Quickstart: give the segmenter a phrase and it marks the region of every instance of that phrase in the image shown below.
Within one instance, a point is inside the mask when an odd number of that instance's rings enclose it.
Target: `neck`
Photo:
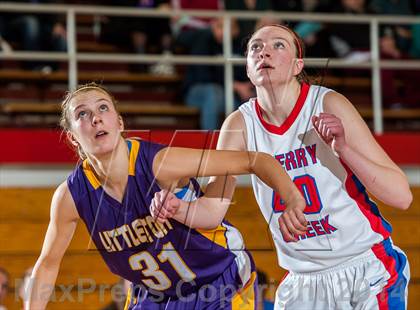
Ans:
[[[117,143],[116,147],[111,153],[98,157],[90,155],[88,157],[89,162],[96,174],[101,184],[106,184],[106,187],[117,187],[120,185],[124,187],[127,181],[128,176],[129,162],[129,156],[127,146],[122,136]]]
[[[272,85],[272,84],[256,87],[257,97],[259,103],[263,110],[263,116],[266,121],[279,127],[289,115],[295,105],[300,93],[301,86],[297,80],[294,79],[286,84]]]

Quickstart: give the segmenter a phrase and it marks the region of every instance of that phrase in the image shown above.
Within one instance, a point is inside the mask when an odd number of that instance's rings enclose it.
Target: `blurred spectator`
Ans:
[[[138,54],[157,53],[161,53],[166,54],[171,53],[172,45],[172,38],[168,18],[156,18],[117,16],[103,18],[102,22],[101,41],[117,45],[119,47]],[[135,7],[139,9],[145,9],[156,8],[164,10],[170,8],[169,0],[111,0],[106,4],[117,6]],[[144,71],[148,70],[155,74],[168,75],[174,74],[174,70],[173,66],[161,64],[156,64],[149,67],[142,65],[135,66],[135,70],[140,71]]]
[[[258,298],[259,302],[258,306],[258,310],[273,310],[274,308],[274,302],[267,299],[267,294],[269,286],[269,282],[266,273],[258,269],[257,268],[258,288],[259,286],[258,294],[259,294]]]
[[[370,49],[369,24],[348,24],[342,23],[340,24],[333,24],[328,25],[328,30],[330,37],[331,46],[337,57],[344,58],[354,61],[364,61],[370,59]],[[362,14],[372,14],[373,12],[368,5],[367,0],[342,0],[333,3],[330,8],[330,13],[339,13],[359,15]]]
[[[0,267],[0,310],[6,310],[6,307],[4,306],[4,302],[8,292],[9,284],[9,274],[4,268]]]
[[[420,92],[415,82],[418,75],[418,71],[409,70],[381,69],[381,71],[383,105],[387,108],[399,109],[404,107],[411,108],[420,107]],[[410,58],[412,50],[415,45],[417,38],[415,32],[415,25],[404,25],[386,24],[381,26],[380,49],[382,59],[402,60]],[[415,12],[411,1],[407,0],[398,0],[384,1],[372,0],[371,4],[376,13],[384,15],[411,15]]]
[[[251,11],[262,11],[271,10],[272,8],[271,4],[271,0],[224,0],[224,6],[226,10]],[[261,20],[257,20],[239,19],[238,22],[240,32],[239,36],[240,40],[244,40],[250,36],[256,29],[260,25],[267,23],[275,23],[275,21]]]
[[[225,103],[224,96],[224,73],[223,66],[209,65],[192,65],[187,67],[185,78],[185,101],[187,105],[198,107],[201,113],[200,125],[202,129],[211,130],[219,128],[220,118],[224,110]],[[178,37],[178,43],[185,47],[191,55],[214,56],[223,55],[223,19],[214,19],[211,23],[211,27],[203,29],[183,31]],[[234,77],[234,89],[236,92],[236,101],[235,105],[238,106],[241,100],[245,100],[254,94],[253,86],[247,81],[246,73],[243,66],[235,68]],[[233,54],[242,54],[241,49],[241,45],[238,41],[239,29],[235,21],[233,21],[231,30],[233,42]]]
[[[0,51],[5,52],[3,53],[8,53],[12,52],[12,48],[10,45],[3,37],[5,33],[5,22],[4,13],[0,13]]]
[[[174,36],[178,36],[181,32],[186,30],[201,29],[210,27],[210,25],[212,18],[208,17],[182,16],[184,17],[176,17],[172,18],[171,23],[172,31]],[[219,10],[223,9],[223,0],[171,0],[172,9],[177,10]]]
[[[412,24],[411,32],[412,38],[410,50],[409,52],[411,57],[416,58],[420,58],[420,24],[414,24],[413,26]]]
[[[369,24],[350,24],[346,23],[330,24],[324,24],[313,22],[301,22],[295,27],[295,31],[301,36],[307,48],[307,56],[312,57],[334,57],[345,58],[352,61],[365,61],[370,59],[370,49]],[[369,14],[373,13],[366,0],[344,0],[336,1],[320,0],[314,10],[314,12],[348,14]]]
[[[395,42],[396,47],[403,52],[408,52],[410,47],[411,35],[411,25],[397,25],[394,24],[390,25],[381,25],[381,38],[387,37],[386,39],[392,38]],[[411,6],[411,2],[408,0],[394,0],[386,1],[376,0],[372,0],[371,4],[372,8],[377,14],[386,15],[409,15],[413,14],[413,10]]]
[[[306,50],[305,53],[307,57],[318,57],[323,58],[334,57],[336,56],[331,46],[330,41],[330,37],[326,26],[319,22],[311,22],[301,21],[294,26],[294,30],[302,39],[304,41]],[[317,0],[309,2],[304,0],[302,4],[302,10],[304,7],[306,12],[310,12],[325,13],[331,11],[331,0]]]
[[[284,11],[299,12],[303,11],[303,1],[301,0],[284,0],[280,1],[276,0],[271,0],[272,5],[272,9],[278,11]]]
[[[66,39],[66,31],[63,22],[59,16],[46,14],[39,15],[18,13],[6,13],[2,12],[0,15],[0,35],[5,41],[17,44],[17,48],[27,51],[40,51],[44,50],[51,51],[63,52],[67,50]],[[49,71],[52,69],[58,69],[57,63],[45,62],[25,62],[24,68]],[[56,3],[61,1],[47,0],[16,0],[13,2],[26,3]]]
[[[420,58],[420,23],[418,23],[412,25],[412,41],[410,51],[410,55],[415,58]],[[414,13],[416,16],[420,16],[420,0],[415,0],[415,3],[413,9]]]

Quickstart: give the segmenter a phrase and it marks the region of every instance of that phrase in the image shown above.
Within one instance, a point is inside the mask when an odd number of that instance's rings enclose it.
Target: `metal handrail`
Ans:
[[[149,9],[145,10],[121,7],[81,5],[25,4],[2,2],[0,6],[0,11],[15,12],[47,13],[66,14],[67,28],[67,41],[68,49],[66,53],[46,52],[13,52],[8,54],[0,53],[0,59],[39,60],[67,60],[69,65],[69,89],[74,89],[77,84],[77,61],[133,62],[150,63],[164,60],[169,63],[184,64],[223,64],[225,68],[225,88],[226,116],[233,111],[233,65],[244,63],[244,58],[235,58],[231,56],[230,25],[232,18],[253,20],[264,17],[271,17],[295,21],[309,21],[347,23],[365,23],[370,25],[370,39],[371,61],[353,63],[340,59],[331,59],[328,67],[343,68],[372,68],[372,88],[374,119],[374,130],[377,135],[383,133],[383,127],[380,68],[420,69],[420,61],[414,60],[405,61],[387,60],[380,60],[379,51],[379,24],[383,23],[390,24],[407,24],[420,23],[420,18],[416,16],[362,15],[310,13],[277,13],[271,11],[257,12],[233,11],[183,10],[169,10]],[[76,14],[83,15],[98,15],[152,17],[194,16],[201,17],[218,17],[224,19],[224,25],[223,56],[210,57],[206,56],[150,55],[83,53],[78,53],[76,45]],[[305,65],[309,67],[324,67],[327,59],[305,59]]]

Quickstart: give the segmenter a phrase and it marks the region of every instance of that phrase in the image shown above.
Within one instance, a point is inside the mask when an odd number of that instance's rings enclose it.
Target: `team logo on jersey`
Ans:
[[[316,151],[316,144],[312,144],[314,145],[310,145],[290,151],[286,153],[275,155],[275,157],[284,168],[287,172],[288,171],[304,167],[306,167],[310,164],[317,164]]]
[[[294,177],[293,181],[305,199],[306,205],[304,212],[306,214],[319,214],[323,207],[322,201],[319,192],[315,177],[307,173]],[[315,165],[318,162],[316,156],[316,144],[307,146],[285,153],[276,155],[275,157],[282,165],[286,171],[288,171],[300,168],[305,167],[311,164]],[[305,235],[297,237],[300,240],[324,235],[328,235],[337,230],[338,229],[329,223],[329,215],[326,216],[318,220],[308,221],[308,229]],[[273,191],[272,206],[274,212],[276,213],[283,212],[286,208],[285,203],[278,193]]]

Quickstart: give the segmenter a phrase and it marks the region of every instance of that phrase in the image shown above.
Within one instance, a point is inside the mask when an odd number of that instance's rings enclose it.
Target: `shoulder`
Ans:
[[[238,110],[229,115],[224,122],[221,129],[219,138],[217,146],[218,149],[233,150],[245,150],[247,143],[247,134],[245,122],[244,118],[241,112]]]
[[[139,143],[137,143],[137,150],[131,150],[131,153],[137,158],[138,158],[137,162],[143,167],[144,163],[149,163],[145,166],[147,167],[151,167],[149,164],[154,161],[156,157],[160,154],[162,150],[167,148],[167,145],[141,139],[137,140],[134,141]]]
[[[246,128],[244,118],[242,114],[239,110],[237,110],[233,112],[225,119],[222,126],[222,130],[227,129],[241,129]]]
[[[329,91],[324,98],[323,104],[324,112],[333,114],[342,118],[359,117],[359,114],[356,109],[350,101],[343,95],[337,92],[333,91]]]

